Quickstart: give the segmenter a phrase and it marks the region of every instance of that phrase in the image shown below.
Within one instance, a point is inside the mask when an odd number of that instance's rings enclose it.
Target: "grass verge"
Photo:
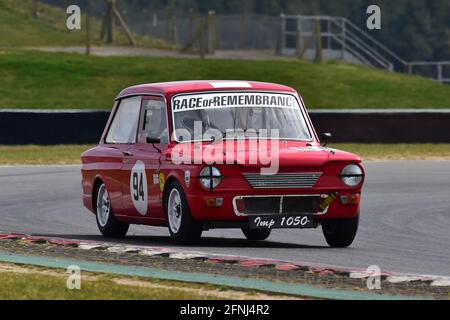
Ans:
[[[47,300],[112,300],[170,300],[247,299],[264,299],[277,298],[274,296],[250,291],[246,292],[218,286],[187,283],[154,279],[144,279],[136,277],[120,277],[111,275],[81,272],[81,290],[68,290],[67,285],[68,275],[65,270],[41,268],[37,267],[8,264],[1,263],[0,268],[0,282],[3,288],[0,292],[0,300],[28,300],[32,299]]]
[[[32,0],[0,0],[0,47],[20,47],[24,46],[28,47],[67,46],[84,46],[86,34],[85,29],[70,31],[66,27],[67,14],[62,7],[52,6],[38,1],[38,5],[39,19],[32,19]],[[161,40],[135,35],[137,43],[141,46],[165,49],[172,49],[175,47]],[[92,18],[91,25],[92,35],[91,40],[93,45],[106,45],[99,38],[101,27],[101,23],[100,19]],[[116,27],[117,31],[114,45],[128,45],[128,41],[122,30]],[[86,15],[82,16],[82,26],[86,25],[85,24]]]
[[[86,109],[110,109],[115,96],[124,88],[135,84],[178,80],[201,79],[231,79],[265,81],[285,84],[294,87],[302,94],[308,107],[312,109],[319,108],[450,108],[450,87],[424,78],[389,72],[333,61],[317,64],[293,60],[281,61],[252,61],[208,59],[204,60],[146,57],[103,57],[72,54],[6,50],[0,53],[0,77],[2,81],[0,88],[0,108],[36,108],[59,109],[73,108]]]
[[[92,146],[86,145],[69,145],[43,146],[30,145],[26,146],[0,146],[0,165],[60,165],[81,164],[80,155]]]
[[[364,161],[389,160],[450,160],[450,144],[332,144],[331,147],[350,152],[360,155]],[[41,146],[31,145],[29,146],[0,146],[0,165],[62,165],[81,164],[80,155],[85,151],[94,146],[88,145],[73,145]]]
[[[360,155],[363,160],[408,160],[450,160],[450,144],[360,144],[353,143],[349,144],[332,144],[331,147],[351,152]]]

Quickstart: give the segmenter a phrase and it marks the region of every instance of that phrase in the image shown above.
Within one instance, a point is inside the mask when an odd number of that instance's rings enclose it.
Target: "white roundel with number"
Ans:
[[[145,168],[145,164],[141,161],[137,161],[133,167],[131,172],[130,183],[130,189],[131,197],[135,207],[139,213],[143,216],[147,215],[148,205],[148,191],[147,178]]]

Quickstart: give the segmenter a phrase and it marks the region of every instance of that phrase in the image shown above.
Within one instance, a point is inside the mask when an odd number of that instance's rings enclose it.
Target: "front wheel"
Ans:
[[[186,243],[198,240],[201,236],[203,229],[202,223],[193,219],[187,201],[186,197],[181,186],[178,182],[173,182],[169,188],[169,192],[165,200],[165,209],[167,216],[169,231],[172,238],[181,243]]]
[[[112,238],[124,238],[129,228],[129,224],[124,223],[117,220],[114,216],[111,206],[109,195],[107,190],[105,184],[102,183],[99,187],[97,192],[96,201],[96,215],[97,225],[100,231],[105,237]]]
[[[260,241],[265,240],[270,236],[271,232],[271,230],[269,229],[257,229],[253,230],[251,229],[247,229],[243,228],[242,231],[245,236],[248,240]]]
[[[359,212],[356,217],[347,219],[334,219],[326,220],[326,219],[322,221],[322,229],[326,240],[330,247],[341,248],[347,247],[351,245],[357,233],[359,222]]]

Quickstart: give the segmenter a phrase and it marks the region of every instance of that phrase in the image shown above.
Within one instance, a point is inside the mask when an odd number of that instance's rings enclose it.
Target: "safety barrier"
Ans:
[[[317,132],[333,132],[333,142],[378,143],[450,143],[450,110],[384,110],[310,110],[310,115]],[[42,145],[69,144],[94,144],[98,142],[109,115],[108,111],[84,111],[72,110],[66,111],[2,110],[0,114],[0,144],[7,145],[37,144]]]

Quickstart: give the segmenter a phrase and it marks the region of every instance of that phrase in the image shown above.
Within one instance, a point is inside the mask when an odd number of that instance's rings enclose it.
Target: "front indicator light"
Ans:
[[[359,204],[360,200],[360,195],[358,194],[354,194],[350,195],[344,195],[340,196],[340,200],[343,205],[354,205]]]
[[[205,198],[205,202],[207,207],[222,207],[223,203],[223,198]]]

